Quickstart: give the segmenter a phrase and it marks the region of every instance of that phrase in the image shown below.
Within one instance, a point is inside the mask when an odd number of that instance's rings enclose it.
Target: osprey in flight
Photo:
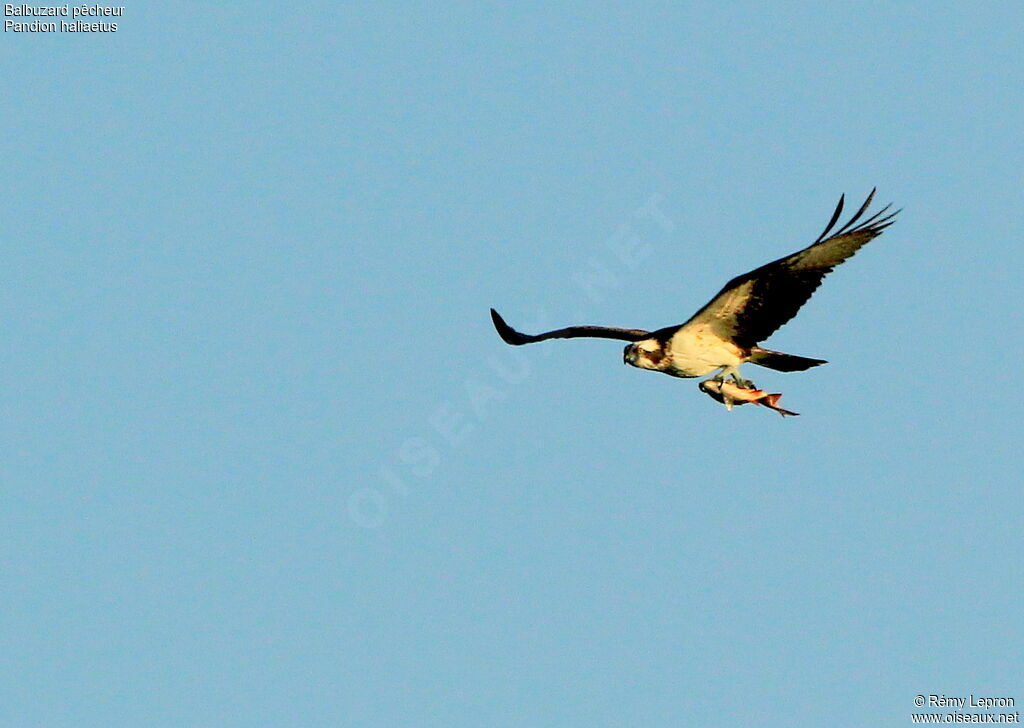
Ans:
[[[840,200],[826,228],[813,244],[793,254],[762,266],[729,281],[713,299],[683,324],[652,331],[591,326],[573,326],[536,335],[523,334],[509,326],[495,310],[491,309],[492,320],[501,338],[510,345],[519,345],[557,338],[605,338],[632,342],[624,350],[624,363],[678,377],[699,377],[715,372],[714,380],[721,381],[731,378],[740,387],[753,387],[752,383],[740,376],[739,365],[749,362],[781,372],[802,371],[827,362],[823,360],[787,354],[763,348],[758,345],[791,319],[812,295],[826,275],[893,223],[897,211],[886,214],[891,204],[857,224],[870,205],[875,193],[873,189],[866,201],[847,223],[830,235],[843,210],[844,196]]]

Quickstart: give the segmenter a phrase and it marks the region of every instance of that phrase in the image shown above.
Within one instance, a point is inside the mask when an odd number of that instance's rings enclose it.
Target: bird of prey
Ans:
[[[741,377],[739,365],[748,362],[782,372],[802,371],[827,362],[823,360],[787,354],[762,348],[759,344],[794,317],[818,287],[825,276],[893,223],[898,210],[887,214],[891,204],[858,223],[871,204],[875,192],[874,188],[861,207],[844,226],[832,232],[842,213],[845,196],[841,197],[829,223],[815,242],[806,248],[732,279],[702,308],[683,324],[651,331],[593,326],[574,326],[535,335],[524,334],[510,327],[495,310],[491,309],[493,323],[502,339],[510,345],[521,345],[550,339],[587,337],[613,339],[632,342],[624,348],[623,360],[626,364],[683,378],[701,377],[713,373],[715,382],[730,379],[740,387],[753,387],[752,382]]]

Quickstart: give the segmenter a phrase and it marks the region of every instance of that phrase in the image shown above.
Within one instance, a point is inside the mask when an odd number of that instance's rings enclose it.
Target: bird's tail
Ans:
[[[803,371],[828,362],[821,360],[782,353],[755,346],[751,351],[749,362],[774,370],[784,372]]]

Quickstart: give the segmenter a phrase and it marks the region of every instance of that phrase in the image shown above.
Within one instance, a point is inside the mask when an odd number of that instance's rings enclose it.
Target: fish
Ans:
[[[768,393],[763,390],[752,388],[743,388],[731,382],[714,380],[706,380],[699,383],[700,390],[722,403],[730,410],[735,405],[750,403],[761,405],[777,412],[782,416],[798,416],[798,413],[781,408],[777,404],[782,395],[778,393]]]

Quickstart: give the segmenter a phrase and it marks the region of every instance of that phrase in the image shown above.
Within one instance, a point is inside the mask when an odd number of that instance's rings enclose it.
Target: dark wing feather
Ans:
[[[897,211],[886,214],[891,204],[862,222],[856,224],[872,202],[875,190],[871,191],[866,201],[852,218],[836,232],[826,238],[842,212],[843,202],[842,197],[829,224],[814,244],[798,252],[765,265],[729,281],[711,301],[683,326],[708,325],[714,333],[745,348],[752,347],[769,336],[794,317],[818,287],[826,275],[893,223]]]
[[[575,326],[552,331],[536,335],[528,335],[515,330],[507,324],[504,320],[494,309],[490,309],[492,320],[497,331],[502,339],[510,345],[519,345],[557,338],[601,338],[628,341],[638,341],[648,337],[651,333],[643,330],[614,328],[595,326]]]

